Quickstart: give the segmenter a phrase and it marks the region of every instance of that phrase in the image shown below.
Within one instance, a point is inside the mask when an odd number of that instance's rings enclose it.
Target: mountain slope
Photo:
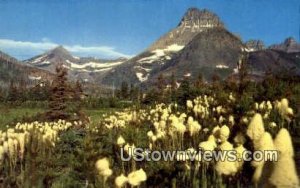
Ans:
[[[294,38],[290,37],[286,39],[283,43],[279,44],[272,45],[268,48],[271,49],[287,52],[287,53],[291,53],[300,52],[300,43],[297,43],[297,42]]]
[[[251,75],[263,76],[266,74],[275,74],[273,75],[283,74],[287,75],[292,76],[300,75],[300,52],[294,53],[288,53],[280,50],[276,50],[268,49],[266,50],[258,51],[250,53],[249,55],[248,64],[247,66]]]
[[[139,84],[140,83],[146,82],[150,79],[151,75],[155,74],[155,71],[163,67],[165,63],[169,61],[180,51],[198,34],[214,28],[223,28],[224,24],[220,20],[218,16],[211,12],[205,9],[201,10],[194,8],[190,8],[184,15],[177,27],[170,31],[153,43],[150,47],[140,54],[124,63],[108,73],[103,79],[103,83],[109,85],[113,83],[116,85],[120,85],[122,81]]]
[[[239,61],[240,55],[244,46],[240,40],[240,39],[223,28],[215,28],[200,33],[196,36],[193,39],[189,44],[172,59],[165,64],[161,69],[157,70],[157,73],[153,77],[153,82],[158,75],[162,74],[166,77],[170,77],[173,73],[178,79],[184,77],[184,75],[188,75],[195,79],[199,74],[202,74],[203,78],[208,81],[211,80],[212,75],[218,74],[221,78],[225,78],[236,71],[237,71],[237,62]]]
[[[2,52],[0,52],[0,82],[1,86],[7,86],[11,83],[9,82],[13,82],[16,84],[24,84],[31,85],[41,81],[50,81],[52,80],[54,75],[46,71],[20,63],[18,60]]]
[[[60,46],[58,47],[38,56],[37,56],[25,61],[25,63],[30,65],[36,67],[49,71],[53,73],[55,72],[55,67],[59,64],[63,64],[64,67],[68,69],[70,79],[79,80],[89,82],[98,83],[102,76],[106,74],[106,72],[110,70],[116,66],[121,64],[128,59],[121,58],[114,60],[104,60],[93,58],[82,58],[74,56],[63,47]]]

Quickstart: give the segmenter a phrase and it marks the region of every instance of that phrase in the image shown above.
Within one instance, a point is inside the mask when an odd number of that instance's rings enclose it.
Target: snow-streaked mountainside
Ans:
[[[274,50],[279,50],[285,53],[297,52],[299,48],[299,44],[292,39],[288,39],[282,44],[272,46],[273,51],[267,50],[262,41],[258,40],[251,40],[245,43],[239,37],[227,30],[220,18],[215,14],[205,9],[189,8],[177,26],[169,32],[161,37],[151,45],[143,52],[136,56],[110,70],[102,79],[102,83],[106,85],[119,85],[124,81],[129,83],[140,84],[145,86],[155,83],[159,75],[163,75],[166,78],[174,74],[177,80],[181,80],[185,75],[189,75],[191,79],[197,78],[199,74],[203,75],[206,81],[211,80],[213,74],[225,79],[235,77],[239,71],[241,65],[239,64],[242,54],[246,52],[250,55],[249,66],[253,75],[257,75],[257,70],[262,69],[259,75],[261,78],[270,69],[275,69],[274,74],[279,73],[280,69],[285,70],[295,69],[292,75],[299,73],[298,68],[297,57],[292,54],[287,55],[275,52]],[[276,59],[276,55],[285,58],[283,59]]]
[[[131,59],[121,58],[113,60],[104,60],[90,57],[90,58],[77,57],[68,52],[62,45],[54,49],[25,61],[21,64],[15,60],[14,67],[19,67],[31,74],[25,74],[26,79],[37,81],[47,79],[47,75],[54,73],[57,65],[61,64],[68,69],[70,80],[80,80],[90,85],[120,86],[123,81],[132,84],[137,84],[146,88],[157,82],[157,78],[163,75],[167,81],[173,74],[178,82],[187,76],[191,79],[195,79],[201,74],[204,80],[209,82],[213,76],[218,76],[223,79],[234,79],[238,77],[239,70],[241,66],[241,57],[247,53],[248,61],[246,66],[249,70],[250,76],[257,80],[256,78],[262,78],[267,74],[279,74],[284,73],[291,76],[300,76],[300,44],[296,42],[294,38],[287,38],[283,43],[265,47],[262,41],[258,40],[253,40],[243,43],[241,38],[227,30],[220,18],[215,14],[205,9],[190,8],[183,16],[178,25],[157,40],[144,51]],[[11,74],[6,73],[11,64],[2,64],[2,76],[0,73],[0,81],[9,78]],[[21,69],[19,68],[13,73],[23,75]]]
[[[102,75],[106,74],[110,70],[126,61],[128,59],[122,58],[111,60],[105,60],[93,58],[83,58],[74,56],[66,50],[63,46],[59,46],[59,47],[25,61],[24,62],[29,65],[43,69],[53,73],[55,72],[55,68],[58,64],[62,64],[68,70],[70,78],[89,82],[98,82]]]
[[[9,83],[13,83],[16,85],[21,84],[25,84],[28,86],[34,85],[40,82],[45,81],[51,81],[54,77],[54,75],[44,70],[30,66],[25,65],[20,62],[16,59],[12,57],[7,54],[0,51],[0,85],[3,87],[8,87]]]
[[[198,34],[205,31],[209,30],[213,28],[221,28],[225,27],[217,15],[205,9],[201,10],[194,8],[189,8],[177,26],[166,34],[161,37],[156,41],[148,48],[145,51],[121,65],[117,66],[114,70],[109,72],[103,79],[103,83],[108,85],[112,83],[119,84],[123,81],[134,83],[141,83],[149,81],[153,75],[179,52],[184,49],[187,44]]]

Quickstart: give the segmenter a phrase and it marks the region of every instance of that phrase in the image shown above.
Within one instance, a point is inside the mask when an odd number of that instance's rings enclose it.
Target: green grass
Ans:
[[[97,124],[103,119],[103,115],[105,114],[109,114],[115,112],[115,111],[119,111],[121,109],[109,108],[104,108],[102,109],[87,109],[83,110],[87,116],[89,116],[91,120],[91,124],[94,125],[92,124]]]
[[[23,117],[30,117],[42,112],[43,112],[43,109],[37,108],[32,108],[16,107],[14,108],[8,107],[1,105],[0,108],[0,130],[1,130],[7,126],[5,125],[7,125],[21,121]]]
[[[20,121],[22,121],[23,117],[30,117],[36,115],[36,114],[44,112],[44,109],[38,108],[34,108],[14,107],[7,107],[3,105],[0,105],[0,130],[1,130],[7,126],[5,125],[9,125],[14,124]],[[101,109],[85,109],[83,110],[91,119],[92,124],[98,124],[102,119],[103,118],[103,114],[112,113],[119,109],[109,108],[105,108]]]

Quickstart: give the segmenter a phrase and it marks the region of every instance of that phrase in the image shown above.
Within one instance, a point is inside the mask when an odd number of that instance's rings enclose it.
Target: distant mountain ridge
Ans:
[[[181,80],[185,75],[189,75],[191,79],[195,79],[199,74],[203,75],[205,81],[210,81],[213,75],[217,75],[224,80],[238,74],[240,65],[239,61],[245,52],[249,54],[249,59],[247,67],[249,67],[251,74],[255,79],[256,76],[262,78],[272,70],[274,74],[279,74],[284,70],[292,76],[300,75],[298,56],[295,52],[299,52],[299,45],[293,38],[289,38],[282,44],[266,47],[262,40],[251,40],[243,43],[239,37],[228,31],[219,17],[214,13],[205,9],[190,8],[183,16],[177,27],[176,27],[161,37],[151,45],[143,52],[111,70],[103,78],[103,84],[108,85],[119,85],[123,82],[145,85],[150,85],[156,82],[159,75],[169,77],[174,74],[177,80]]]
[[[47,71],[41,70],[41,69],[26,65],[21,63],[16,59],[3,52],[0,51],[0,83],[2,87],[7,87],[11,82],[15,84],[23,84],[30,85],[35,84],[42,81],[51,81],[53,78],[55,76]]]
[[[272,45],[267,48],[261,40],[250,40],[244,43],[241,38],[229,31],[219,17],[214,13],[206,9],[189,8],[176,27],[172,29],[150,45],[146,50],[135,56],[129,59],[121,58],[110,60],[106,60],[89,57],[77,57],[72,54],[62,46],[57,47],[42,54],[26,60],[22,64],[15,59],[3,53],[2,61],[8,61],[13,63],[0,64],[4,73],[0,77],[0,81],[9,75],[18,75],[30,80],[47,79],[49,75],[53,75],[56,66],[61,63],[68,71],[70,80],[80,80],[92,85],[113,87],[118,87],[123,82],[139,85],[146,88],[156,82],[158,77],[162,75],[168,80],[173,74],[177,80],[181,80],[187,76],[192,80],[196,78],[201,74],[206,82],[210,82],[213,76],[218,76],[222,79],[232,78],[236,78],[239,72],[241,58],[246,52],[248,56],[247,67],[252,78],[262,78],[267,74],[280,74],[283,72],[290,76],[300,76],[300,44],[294,39],[290,37],[280,44]],[[9,74],[5,73],[12,64],[15,70],[15,74]]]
[[[37,67],[50,72],[55,73],[55,68],[58,64],[62,64],[69,72],[69,77],[72,79],[80,80],[88,82],[98,82],[100,75],[105,74],[109,70],[127,60],[127,59],[123,58],[119,58],[114,60],[103,60],[90,57],[81,58],[81,57],[74,56],[62,46],[59,46],[45,53],[24,61],[27,64],[31,66]]]
[[[289,53],[291,53],[300,52],[300,43],[296,43],[298,42],[292,37],[290,37],[285,40],[285,41],[280,44],[271,45],[269,48],[270,49],[283,51]]]

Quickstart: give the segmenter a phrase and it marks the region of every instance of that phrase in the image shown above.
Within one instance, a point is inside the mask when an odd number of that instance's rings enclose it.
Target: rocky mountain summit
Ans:
[[[259,40],[250,40],[245,43],[245,44],[247,48],[248,51],[255,51],[262,50],[266,48],[263,41]]]
[[[74,80],[81,80],[87,82],[99,83],[101,77],[111,69],[127,60],[127,59],[123,58],[119,58],[114,60],[103,60],[90,57],[81,58],[81,57],[74,56],[66,49],[62,46],[59,46],[45,53],[32,58],[23,62],[31,66],[37,67],[41,69],[46,70],[54,74],[55,69],[58,64],[62,64],[67,69],[69,73],[69,77]]]
[[[290,37],[286,39],[285,40],[283,43],[279,44],[272,45],[268,48],[270,49],[283,51],[289,53],[300,52],[300,43],[296,43],[298,42],[292,37]]]
[[[146,82],[150,80],[157,72],[157,71],[166,66],[165,64],[173,59],[176,54],[185,48],[193,39],[197,35],[204,32],[214,29],[224,29],[224,24],[217,15],[205,9],[190,8],[183,16],[177,27],[176,27],[161,37],[156,41],[146,50],[135,57],[129,60],[121,65],[117,66],[114,70],[110,71],[103,79],[103,84],[109,84],[113,83],[117,85],[124,81],[137,84]]]
[[[165,48],[170,45],[175,44],[179,45],[180,46],[184,46],[198,33],[206,30],[211,28],[220,27],[224,27],[224,25],[218,16],[215,14],[206,9],[189,8],[179,23],[177,27],[166,34],[159,39],[155,42],[149,47],[149,51],[150,51],[161,48]]]

